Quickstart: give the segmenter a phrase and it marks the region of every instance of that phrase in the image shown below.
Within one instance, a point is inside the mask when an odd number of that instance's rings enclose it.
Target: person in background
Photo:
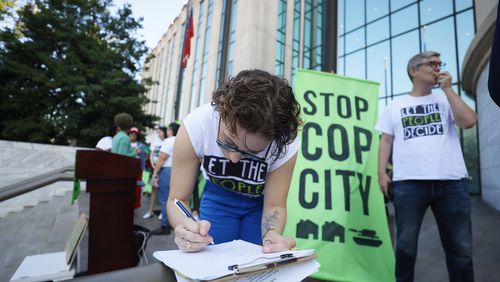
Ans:
[[[167,127],[163,126],[159,126],[156,131],[158,138],[155,138],[151,144],[150,149],[151,152],[150,157],[150,163],[152,168],[154,168],[155,164],[158,159],[162,142],[166,139],[167,135]],[[142,216],[145,220],[154,216],[154,206],[157,200],[158,182],[152,177],[152,187],[150,200],[147,213]],[[161,217],[158,218],[161,220]]]
[[[170,235],[170,228],[168,223],[168,219],[166,211],[166,201],[167,201],[170,189],[170,183],[171,169],[173,157],[174,145],[175,140],[179,127],[178,123],[172,123],[168,125],[167,134],[168,137],[162,142],[158,159],[155,164],[153,175],[153,179],[158,179],[159,186],[158,187],[158,197],[161,204],[162,210],[161,227],[152,231],[153,235]]]
[[[102,151],[111,152],[112,144],[112,136],[103,136],[98,142],[95,147],[98,150]]]
[[[141,177],[137,179],[136,195],[136,199],[138,199],[138,203],[135,204],[136,208],[141,207],[141,201],[142,187],[145,185],[142,179],[143,172],[146,168],[146,159],[149,152],[149,148],[143,143],[139,140],[140,136],[140,130],[136,127],[131,127],[128,132],[131,143],[132,148],[136,151],[136,157],[140,159],[141,163]]]
[[[214,92],[211,104],[204,105],[195,110],[185,118],[179,130],[175,143],[170,192],[167,204],[167,214],[175,232],[175,242],[180,250],[188,252],[199,251],[213,240],[217,244],[239,239],[262,245],[265,253],[289,250],[296,244],[294,239],[282,235],[286,220],[286,200],[299,146],[298,129],[302,122],[300,116],[300,106],[296,100],[292,90],[286,80],[261,70],[243,70]],[[189,201],[200,166],[200,159],[207,176],[200,208],[200,221],[196,222],[188,218],[176,206],[174,199],[179,199],[189,211]]]
[[[111,152],[112,144],[112,139],[116,132],[116,126],[115,124],[111,124],[108,129],[107,135],[103,137],[97,142],[96,147],[95,145],[96,150],[100,150],[104,151]]]
[[[388,187],[391,181],[396,223],[396,277],[398,282],[413,281],[419,233],[422,221],[428,207],[430,206],[436,220],[445,254],[450,281],[473,281],[471,214],[471,208],[467,185],[467,171],[455,125],[465,129],[473,127],[477,120],[476,113],[465,103],[460,98],[452,87],[452,79],[449,73],[441,69],[444,65],[440,58],[440,54],[431,50],[414,56],[408,62],[407,71],[413,86],[410,94],[392,101],[386,108],[380,117],[375,127],[382,135],[379,146],[378,170],[380,190],[388,197]],[[392,180],[387,173],[386,166],[392,152]],[[434,86],[439,86],[443,93],[432,92]]]
[[[127,113],[120,113],[115,116],[114,120],[117,127],[117,132],[113,138],[112,143],[112,148],[111,152],[114,153],[130,157],[136,157],[136,151],[132,148],[131,143],[129,137],[125,132],[129,131],[133,124],[133,119],[131,115]],[[138,192],[136,188],[136,195],[134,204],[134,208],[139,208],[141,205],[141,193],[140,188]],[[141,181],[141,171],[136,177],[138,182]]]
[[[112,148],[111,152],[114,153],[131,157],[136,157],[136,151],[132,148],[130,140],[127,134],[129,129],[131,128],[133,123],[133,119],[131,115],[127,113],[119,113],[114,117],[115,124],[117,128],[117,132],[112,139]]]
[[[149,149],[144,143],[139,140],[140,136],[140,130],[136,127],[132,127],[128,132],[132,148],[136,151],[137,155],[137,156],[141,161],[141,169],[145,171],[146,165],[146,158],[149,153]]]

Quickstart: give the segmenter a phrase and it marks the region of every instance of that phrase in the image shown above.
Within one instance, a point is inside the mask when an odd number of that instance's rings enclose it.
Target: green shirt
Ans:
[[[131,157],[135,157],[136,153],[132,147],[130,141],[129,136],[122,131],[120,131],[113,137],[112,144],[112,148],[111,152],[114,153]]]

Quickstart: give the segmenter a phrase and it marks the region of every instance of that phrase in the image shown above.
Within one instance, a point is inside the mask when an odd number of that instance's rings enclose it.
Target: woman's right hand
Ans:
[[[185,252],[196,252],[200,250],[212,242],[213,242],[213,238],[208,234],[208,232],[211,226],[210,222],[205,220],[195,222],[191,219],[185,218],[183,222],[176,227],[174,231],[175,233],[175,239],[174,241],[177,245],[179,249]]]
[[[157,174],[153,174],[152,179],[152,186],[156,188],[159,186],[159,178]]]

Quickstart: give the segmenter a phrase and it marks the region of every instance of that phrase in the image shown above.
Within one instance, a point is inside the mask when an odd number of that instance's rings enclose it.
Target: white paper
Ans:
[[[52,253],[42,254],[25,257],[21,264],[12,277],[10,281],[39,281],[56,280],[64,278],[72,278],[74,274],[74,268],[70,270],[70,266],[66,264],[66,252],[56,252]]]
[[[196,253],[186,253],[180,250],[164,251],[156,251],[153,256],[174,270],[191,279],[198,280],[209,280],[233,274],[233,271],[228,269],[228,266],[237,264],[242,268],[281,260],[280,255],[291,253],[298,258],[311,255],[315,252],[311,249],[307,250],[286,251],[274,253],[262,253],[262,246],[240,240],[236,240],[231,242],[208,246]]]
[[[269,271],[263,272],[232,280],[232,282],[284,282],[301,281],[310,275],[318,271],[320,264],[315,260],[306,260],[308,261],[301,262],[289,267],[276,268]]]
[[[268,271],[230,280],[227,282],[286,282],[301,281],[310,275],[318,271],[320,264],[315,260],[308,260],[303,262],[295,264],[291,267],[278,268]],[[175,273],[177,282],[192,282],[177,273]]]

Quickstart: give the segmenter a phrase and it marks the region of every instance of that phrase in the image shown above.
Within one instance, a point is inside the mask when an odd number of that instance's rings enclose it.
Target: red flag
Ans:
[[[187,61],[190,55],[191,39],[194,35],[194,29],[192,15],[192,9],[190,9],[188,19],[187,19],[185,32],[184,39],[184,43],[182,52],[182,56],[181,67],[184,68],[187,66]]]

